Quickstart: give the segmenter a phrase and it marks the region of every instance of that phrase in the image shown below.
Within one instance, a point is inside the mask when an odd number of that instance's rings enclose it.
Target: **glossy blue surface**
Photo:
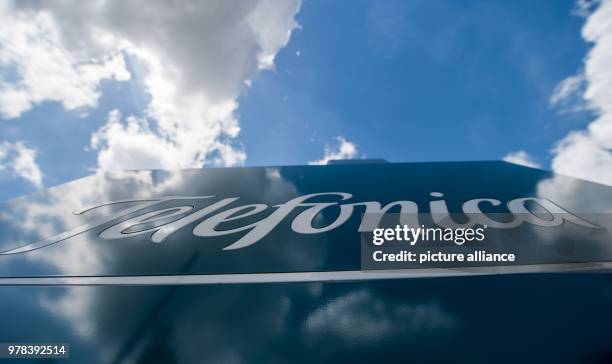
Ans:
[[[288,362],[389,360],[407,362],[604,362],[612,360],[612,313],[612,277],[604,274],[530,274],[501,276],[386,280],[376,281],[172,286],[61,286],[0,287],[1,342],[70,342],[72,362],[224,362]],[[612,195],[609,187],[499,162],[458,163],[384,164],[190,170],[178,172],[133,172],[94,176],[7,202],[0,209],[0,251],[6,251],[65,231],[115,211],[117,206],[102,207],[76,216],[71,212],[115,200],[169,196],[196,196],[239,197],[232,206],[259,203],[274,206],[309,193],[344,192],[354,195],[347,202],[412,200],[425,212],[433,190],[444,194],[450,211],[459,211],[462,202],[474,198],[494,198],[505,201],[523,196],[544,196],[575,212],[610,212]],[[323,234],[299,234],[291,229],[291,221],[306,208],[300,206],[259,241],[245,248],[223,251],[248,231],[217,237],[194,237],[192,225],[177,231],[161,243],[151,243],[148,233],[107,241],[98,237],[105,229],[129,217],[119,218],[63,241],[28,252],[0,256],[1,277],[131,275],[241,272],[245,273],[359,269],[359,213],[357,209],[344,225]],[[275,209],[270,207],[260,214],[226,225],[234,229],[267,216]],[[331,209],[316,223],[324,226],[334,220],[339,212]],[[316,201],[338,201],[339,197],[323,196]]]

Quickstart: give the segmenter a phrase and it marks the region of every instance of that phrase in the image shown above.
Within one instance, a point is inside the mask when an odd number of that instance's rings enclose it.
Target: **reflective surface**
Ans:
[[[71,363],[107,363],[282,362],[344,361],[371,362],[377,360],[389,360],[405,362],[455,362],[478,363],[503,362],[605,363],[612,359],[610,330],[612,297],[612,278],[602,275],[516,275],[492,277],[442,278],[416,280],[317,284],[313,283],[147,287],[3,287],[0,291],[0,307],[3,313],[0,340],[38,342],[61,341],[71,344]]]
[[[190,170],[174,172],[143,171],[91,176],[32,195],[12,200],[0,206],[0,252],[29,251],[0,255],[0,277],[188,274],[360,270],[359,228],[366,204],[382,206],[399,201],[410,201],[419,212],[428,212],[432,201],[444,201],[451,212],[461,212],[462,204],[470,199],[491,198],[504,202],[498,206],[489,206],[489,212],[507,212],[506,202],[523,197],[545,197],[573,213],[609,212],[612,205],[612,188],[571,178],[551,175],[545,172],[500,162],[379,164]],[[52,237],[72,231],[59,238]]]
[[[132,286],[0,287],[1,342],[70,342],[72,362],[182,362],[286,362],[395,360],[419,362],[452,360],[467,362],[606,362],[612,360],[612,313],[612,277],[604,274],[533,274],[525,275],[343,282],[168,286]],[[72,212],[117,200],[160,198],[166,196],[217,196],[193,209],[201,209],[225,198],[240,198],[209,216],[240,205],[263,204],[270,206],[259,214],[228,222],[221,230],[236,229],[261,220],[293,198],[315,193],[341,192],[353,195],[341,204],[374,201],[384,204],[404,200],[414,201],[421,211],[428,211],[432,191],[441,192],[451,212],[459,212],[463,201],[476,198],[493,198],[505,201],[521,197],[538,196],[548,198],[574,213],[611,212],[612,188],[499,162],[459,163],[388,164],[192,170],[177,172],[133,172],[94,176],[4,203],[0,209],[0,251],[5,252],[61,233],[129,207],[135,203],[105,206],[76,215]],[[358,228],[362,212],[357,207],[345,223],[327,232],[312,234],[295,233],[291,225],[308,207],[298,207],[253,245],[233,250],[223,250],[243,237],[249,230],[213,237],[192,234],[200,219],[170,235],[158,244],[149,239],[176,210],[168,210],[151,225],[137,225],[120,239],[103,239],[99,236],[110,227],[144,212],[107,222],[75,236],[35,250],[0,256],[1,277],[127,275],[344,270],[360,269]],[[333,206],[312,219],[315,227],[322,228],[334,222],[341,210]],[[311,200],[318,203],[340,201],[341,197],[330,195]],[[146,211],[181,206],[176,200]]]

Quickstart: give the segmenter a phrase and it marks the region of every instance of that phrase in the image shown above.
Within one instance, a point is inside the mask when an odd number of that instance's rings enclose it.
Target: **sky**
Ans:
[[[112,170],[198,168],[202,167],[324,164],[330,159],[357,158],[383,158],[392,162],[478,160],[505,160],[612,185],[612,66],[612,1],[554,0],[483,1],[321,1],[317,0],[187,1],[175,3],[142,0],[70,2],[30,0],[0,4],[0,201],[97,173]]]

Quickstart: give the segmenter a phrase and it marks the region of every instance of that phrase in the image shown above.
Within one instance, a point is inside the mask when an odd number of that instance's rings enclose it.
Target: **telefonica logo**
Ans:
[[[194,236],[211,237],[243,233],[241,237],[233,243],[225,247],[224,250],[240,249],[256,243],[267,235],[296,209],[305,208],[291,221],[291,229],[298,234],[313,234],[322,233],[341,227],[352,215],[356,207],[366,207],[358,231],[363,232],[371,231],[380,224],[382,216],[393,208],[399,208],[400,223],[419,227],[417,203],[410,201],[394,201],[382,207],[381,202],[372,201],[347,203],[354,196],[343,192],[326,192],[305,195],[294,198],[283,204],[272,206],[265,204],[250,204],[227,208],[240,198],[236,197],[222,199],[196,211],[189,201],[212,199],[216,196],[167,197],[158,199],[116,201],[92,207],[75,214],[80,214],[102,206],[130,202],[139,204],[110,214],[96,220],[43,240],[0,253],[3,255],[27,252],[54,244],[117,220],[117,222],[99,233],[99,238],[105,240],[113,240],[139,235],[147,238],[154,243],[162,243],[175,232],[197,222],[193,230]],[[462,210],[470,218],[466,223],[458,224],[452,220],[442,193],[432,191],[429,209],[433,222],[439,226],[452,227],[467,227],[479,224],[494,228],[502,229],[513,228],[525,223],[541,226],[559,226],[565,221],[589,228],[598,229],[602,228],[573,214],[546,198],[529,197],[510,200],[506,205],[513,217],[512,221],[502,222],[493,220],[482,212],[481,205],[488,204],[495,206],[502,205],[500,200],[489,198],[471,199],[462,204]],[[220,224],[259,214],[272,208],[274,210],[265,217],[253,223],[227,230],[217,230]],[[334,221],[325,226],[315,227],[315,219],[323,210],[333,206],[339,207],[339,212]],[[545,218],[533,212],[527,205],[535,204],[549,213]],[[339,202],[312,202],[319,197],[339,197]],[[173,201],[177,206],[156,209],[157,205]]]

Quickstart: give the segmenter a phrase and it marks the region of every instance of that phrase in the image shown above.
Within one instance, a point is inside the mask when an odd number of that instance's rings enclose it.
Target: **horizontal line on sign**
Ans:
[[[489,267],[477,267],[450,269],[437,268],[396,270],[358,271],[285,272],[275,273],[206,274],[164,275],[99,276],[5,277],[0,278],[0,286],[119,286],[178,285],[233,284],[310,282],[361,281],[375,280],[453,277],[463,276],[538,273],[583,272],[608,272],[612,270],[612,262],[602,262],[600,263],[578,263]]]

